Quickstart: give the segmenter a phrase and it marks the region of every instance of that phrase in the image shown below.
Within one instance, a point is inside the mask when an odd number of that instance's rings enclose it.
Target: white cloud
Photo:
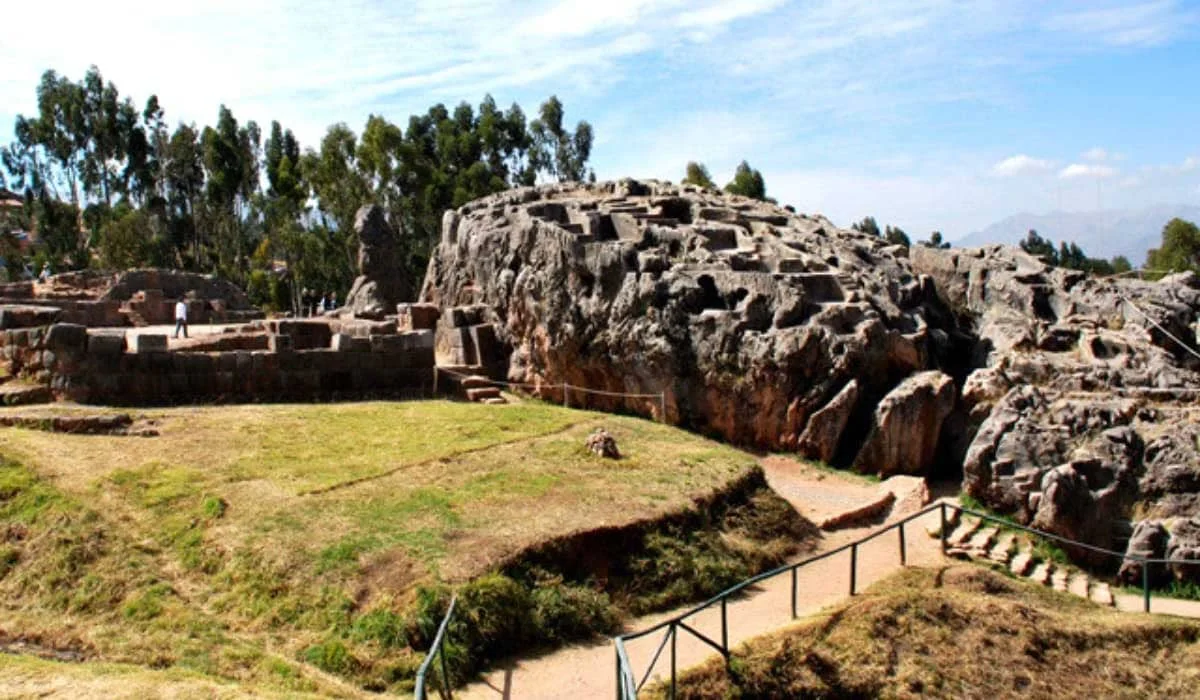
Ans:
[[[1112,167],[1104,165],[1075,163],[1067,166],[1060,171],[1058,177],[1064,179],[1087,178],[1107,178],[1116,175],[1118,171]]]
[[[1081,157],[1085,160],[1097,162],[1102,162],[1108,160],[1111,156],[1105,148],[1095,147],[1083,153]]]
[[[1005,159],[995,164],[991,169],[992,174],[999,177],[1008,177],[1037,174],[1047,172],[1053,168],[1053,163],[1047,160],[1035,158],[1024,154],[1020,154]]]
[[[1133,4],[1106,2],[1101,6],[1083,10],[1063,12],[1052,16],[1043,24],[1046,29],[1080,35],[1113,46],[1157,46],[1177,37],[1196,24],[1199,15],[1195,10],[1176,0],[1155,0]]]

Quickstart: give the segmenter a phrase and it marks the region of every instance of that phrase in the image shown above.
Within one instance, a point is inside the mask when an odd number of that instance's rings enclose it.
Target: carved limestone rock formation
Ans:
[[[803,454],[849,466],[864,435],[872,429],[872,407],[907,376],[934,366],[932,359],[948,335],[932,333],[925,302],[936,299],[927,281],[912,273],[904,249],[869,235],[837,228],[824,217],[799,215],[770,204],[693,187],[629,180],[609,183],[552,185],[508,191],[469,204],[444,216],[442,241],[432,256],[421,295],[422,300],[448,307],[484,304],[506,351],[508,380],[534,384],[568,384],[620,394],[648,394],[652,399],[590,394],[578,397],[592,408],[659,414],[658,392],[664,392],[668,421],[743,444],[775,449],[799,449]],[[929,465],[913,463],[904,468],[917,474]],[[889,431],[878,438],[881,445],[897,436]]]
[[[388,223],[383,209],[377,205],[369,205],[361,208],[356,214],[355,227],[360,243],[358,258],[359,276],[355,279],[341,314],[360,318],[381,319],[388,314],[395,314],[398,302],[411,301],[411,284],[404,276],[397,253],[397,237]]]

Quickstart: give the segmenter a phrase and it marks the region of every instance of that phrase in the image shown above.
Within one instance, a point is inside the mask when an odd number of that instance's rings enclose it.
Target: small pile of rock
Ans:
[[[615,438],[607,431],[603,428],[598,428],[587,437],[586,445],[588,450],[601,457],[613,459],[619,459],[620,455]]]

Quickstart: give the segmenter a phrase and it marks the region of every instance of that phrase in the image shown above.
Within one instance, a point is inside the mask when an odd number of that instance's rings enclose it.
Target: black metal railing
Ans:
[[[1001,527],[1020,531],[1072,547],[1120,557],[1122,561],[1141,564],[1144,610],[1150,612],[1151,589],[1149,573],[1150,565],[1186,564],[1196,566],[1200,561],[1159,559],[1134,556],[1075,541],[1050,533],[1017,524],[1005,519],[942,501],[903,518],[853,542],[794,563],[782,566],[747,579],[678,615],[644,630],[613,637],[616,659],[616,694],[618,700],[633,700],[651,677],[660,658],[669,645],[670,672],[668,684],[668,698],[675,698],[677,678],[677,639],[680,630],[692,635],[722,655],[728,664],[731,655],[728,637],[728,600],[751,586],[787,573],[791,573],[791,618],[798,617],[798,570],[844,552],[850,551],[849,595],[854,596],[857,592],[858,548],[894,530],[898,531],[898,550],[901,567],[907,565],[907,549],[905,525],[938,510],[940,514],[939,534],[942,553],[947,551],[950,522],[949,511],[954,511],[957,516],[968,515]],[[663,636],[646,670],[639,680],[629,659],[626,643],[664,630]],[[721,638],[719,642],[703,634],[687,623],[686,619],[717,605],[721,608]]]
[[[458,595],[454,595],[451,600],[445,616],[440,624],[430,648],[417,673],[415,682],[414,695],[415,700],[427,700],[426,678],[429,667],[436,657],[440,659],[440,666],[441,678],[438,687],[439,696],[445,700],[452,700],[452,683],[448,670],[448,663],[445,648],[448,627],[454,612]]]

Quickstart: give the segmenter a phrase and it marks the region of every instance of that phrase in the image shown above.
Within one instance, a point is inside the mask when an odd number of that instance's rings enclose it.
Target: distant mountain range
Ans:
[[[955,247],[973,247],[993,243],[1018,244],[1030,229],[1035,229],[1042,237],[1053,241],[1056,245],[1062,241],[1075,242],[1091,257],[1111,258],[1123,254],[1136,266],[1143,264],[1148,250],[1160,245],[1162,229],[1169,220],[1176,217],[1200,223],[1200,207],[1189,205],[1157,205],[1140,210],[1110,210],[1091,212],[1069,212],[1057,211],[1045,214],[1020,213],[1009,217],[953,241]]]

